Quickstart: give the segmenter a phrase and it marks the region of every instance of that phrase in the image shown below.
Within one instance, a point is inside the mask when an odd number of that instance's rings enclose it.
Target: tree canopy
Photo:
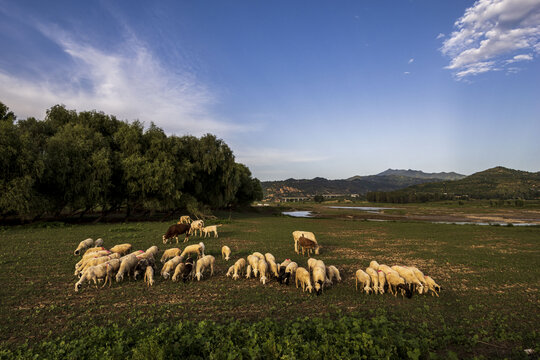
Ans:
[[[0,102],[0,212],[2,216],[34,217],[48,214],[57,216],[92,211],[107,212],[125,210],[129,216],[130,211],[172,211],[183,209],[193,212],[205,206],[215,208],[245,205],[262,198],[262,189],[259,180],[253,177],[246,166],[235,162],[234,154],[224,141],[211,134],[202,137],[166,135],[164,131],[153,123],[147,128],[139,121],[130,122],[117,120],[114,116],[95,111],[76,112],[61,105],[55,105],[48,110],[44,121],[33,118],[18,120],[8,107]]]

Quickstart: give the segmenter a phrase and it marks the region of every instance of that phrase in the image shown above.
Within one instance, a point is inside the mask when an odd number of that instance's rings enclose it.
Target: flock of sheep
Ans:
[[[132,244],[116,245],[107,250],[103,246],[103,239],[87,239],[82,241],[74,252],[75,255],[82,255],[82,259],[75,265],[75,274],[79,279],[75,285],[75,291],[79,291],[84,283],[93,281],[96,287],[103,280],[103,288],[108,282],[111,287],[113,276],[118,283],[127,275],[136,280],[144,275],[144,280],[148,287],[154,285],[155,280],[154,275],[157,270],[155,258],[160,250],[155,245],[144,251],[140,250],[132,252]],[[245,259],[240,257],[228,270],[226,276],[236,280],[241,277],[250,278],[258,278],[263,285],[275,278],[279,283],[288,285],[293,278],[297,287],[301,286],[303,291],[314,292],[319,296],[324,289],[342,280],[338,268],[332,265],[328,266],[321,260],[309,258],[307,262],[307,269],[288,259],[278,264],[271,253],[254,252]],[[383,294],[388,291],[395,296],[399,293],[410,298],[413,293],[438,295],[441,289],[431,277],[424,275],[417,267],[379,265],[376,261],[372,261],[365,271],[360,269],[355,272],[356,291],[359,285],[365,293]],[[175,281],[202,280],[204,272],[209,272],[210,276],[214,276],[215,256],[204,254],[205,248],[204,242],[187,246],[182,250],[178,248],[171,248],[164,251],[160,260],[163,265],[160,274],[163,279]],[[191,222],[188,216],[183,216],[178,223],[171,226],[163,237],[163,243],[174,237],[178,240],[178,235],[186,233],[186,240],[199,229],[199,236],[206,236],[212,231],[217,238],[217,226],[204,227],[202,219]],[[293,236],[295,253],[309,254],[312,250],[317,256],[321,248],[312,232],[304,231],[294,231]],[[231,258],[231,249],[227,246],[223,246],[221,252],[223,259],[228,262]]]

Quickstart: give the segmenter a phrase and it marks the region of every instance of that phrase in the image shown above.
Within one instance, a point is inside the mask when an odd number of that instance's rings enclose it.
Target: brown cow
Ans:
[[[165,235],[163,235],[163,243],[166,244],[170,238],[176,238],[176,243],[178,243],[178,235],[185,234],[186,234],[186,236],[184,240],[184,242],[188,242],[189,232],[190,228],[191,228],[190,224],[172,224],[168,229]]]

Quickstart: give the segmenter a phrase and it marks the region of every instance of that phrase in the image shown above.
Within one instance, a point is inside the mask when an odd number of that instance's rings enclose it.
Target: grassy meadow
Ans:
[[[201,282],[179,283],[165,281],[157,274],[155,287],[147,288],[143,281],[126,281],[101,289],[86,284],[79,293],[74,293],[74,264],[80,259],[72,254],[79,242],[88,237],[105,239],[105,246],[128,242],[137,250],[156,245],[162,250],[176,245],[162,245],[161,236],[172,222],[152,222],[80,225],[49,223],[3,228],[0,232],[0,319],[0,358],[27,357],[47,358],[84,357],[117,358],[165,358],[175,355],[208,358],[463,358],[528,358],[523,349],[530,348],[540,354],[540,270],[540,227],[516,227],[437,224],[409,221],[372,222],[338,218],[296,218],[252,212],[218,214],[219,238],[205,238],[206,253],[216,256],[216,272],[214,277],[205,276]],[[234,281],[225,277],[226,269],[238,259],[256,251],[273,253],[278,262],[290,258],[306,268],[307,257],[295,254],[291,232],[295,230],[313,231],[322,247],[319,259],[340,269],[343,281],[325,290],[322,296],[305,293],[291,285],[286,287],[273,280],[264,286],[255,279]],[[439,297],[416,295],[411,299],[385,295],[367,295],[355,291],[354,272],[369,265],[371,259],[389,265],[414,265],[435,279],[444,288]],[[232,261],[221,260],[220,249],[224,244],[232,248]],[[200,242],[200,237],[191,237],[189,244]]]

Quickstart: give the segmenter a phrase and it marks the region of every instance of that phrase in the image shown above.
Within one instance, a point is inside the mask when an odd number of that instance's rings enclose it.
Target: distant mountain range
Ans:
[[[426,173],[416,170],[397,170],[389,169],[379,174],[367,176],[355,176],[347,179],[337,180],[330,180],[319,177],[312,179],[290,179],[279,181],[270,181],[262,182],[263,192],[267,200],[274,200],[278,198],[295,197],[310,197],[316,195],[347,195],[356,194],[363,195],[368,192],[379,191],[390,191],[402,189],[411,186],[431,182],[454,180],[464,178],[465,176],[454,172],[448,173]]]
[[[451,181],[433,182],[416,185],[390,192],[379,197],[381,202],[393,202],[426,201],[435,199],[452,198],[496,199],[535,199],[540,197],[540,172],[535,173],[510,169],[503,167],[497,167],[476,173],[459,180]]]

